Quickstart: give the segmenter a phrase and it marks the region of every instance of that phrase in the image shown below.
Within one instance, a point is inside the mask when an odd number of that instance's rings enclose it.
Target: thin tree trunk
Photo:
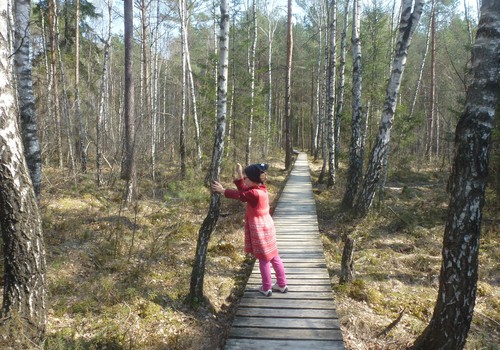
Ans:
[[[285,162],[285,169],[291,169],[292,164],[293,150],[293,132],[292,125],[291,102],[291,83],[292,65],[293,43],[292,18],[292,0],[288,0],[287,13],[287,65],[285,96],[285,135],[286,139]]]
[[[58,153],[58,160],[59,168],[62,169],[63,167],[62,141],[61,122],[61,115],[58,84],[57,75],[56,52],[56,43],[55,24],[54,18],[56,14],[55,0],[49,0],[48,9],[49,30],[50,36],[51,58],[51,67],[53,92],[54,100],[55,116],[56,130],[56,134]]]
[[[35,99],[33,90],[32,71],[32,66],[30,58],[30,27],[29,22],[31,6],[31,0],[19,0],[14,3],[15,29],[14,45],[15,51],[14,61],[17,77],[17,86],[22,136],[24,148],[24,152],[36,196],[37,202],[39,202],[40,198],[42,175],[42,169],[40,145],[37,134],[37,122],[35,110]]]
[[[85,145],[85,130],[83,121],[83,117],[81,111],[80,103],[79,80],[79,35],[80,0],[75,0],[75,66],[75,102],[76,116],[79,123],[79,149],[81,165],[81,169],[82,173],[86,173],[87,169],[87,159]]]
[[[497,0],[483,0],[479,25],[473,50],[473,81],[467,92],[465,109],[456,128],[455,143],[455,157],[448,185],[450,195],[447,221],[444,234],[438,296],[431,321],[422,334],[417,339],[411,349],[415,350],[434,349],[459,350],[464,348],[473,316],[477,287],[479,250],[482,213],[488,176],[488,164],[492,131],[494,125],[500,92],[499,83],[500,69],[500,4]]]
[[[0,1],[0,65],[0,227],[3,244],[4,265],[3,272],[3,299],[0,311],[0,348],[10,348],[15,344],[17,348],[27,349],[36,346],[42,346],[45,335],[47,314],[45,276],[46,267],[42,225],[36,198],[23,150],[23,144],[18,126],[16,109],[15,90],[13,82],[13,68],[11,64],[11,45],[7,34],[10,30],[8,24],[11,11],[6,2]],[[27,25],[27,18],[23,19]],[[26,5],[18,3],[17,6]],[[15,10],[21,10],[18,6]]]
[[[185,179],[186,175],[186,158],[185,129],[186,107],[186,48],[184,44],[184,35],[185,30],[184,26],[184,22],[181,18],[181,36],[182,40],[181,61],[182,68],[181,72],[182,76],[181,97],[180,127],[179,133],[179,147],[181,166],[181,178]],[[182,8],[184,7],[183,2],[186,0],[179,0],[179,7]]]
[[[341,270],[339,280],[339,284],[343,284],[352,282],[354,278],[354,262],[353,255],[355,243],[354,239],[348,236],[344,237],[344,245],[341,262]]]
[[[210,183],[219,179],[220,168],[224,152],[224,140],[226,123],[227,103],[228,54],[229,48],[229,4],[227,0],[221,0],[220,11],[221,9],[221,17],[219,41],[220,52],[219,65],[219,71],[217,95],[217,126],[215,135],[211,166]],[[193,307],[197,307],[203,300],[204,295],[203,290],[206,257],[208,246],[208,242],[217,222],[219,216],[221,199],[218,193],[211,193],[210,206],[206,217],[201,226],[197,243],[195,259],[191,275],[190,288],[188,299],[190,303]]]
[[[253,38],[251,50],[250,74],[251,84],[251,89],[250,93],[251,97],[250,106],[250,112],[248,126],[248,130],[246,150],[245,156],[246,164],[250,164],[252,157],[252,148],[253,126],[254,115],[255,93],[255,77],[256,55],[257,35],[258,31],[257,24],[257,13],[256,0],[253,0],[252,6],[253,20]]]
[[[328,93],[327,124],[327,136],[328,158],[328,174],[327,187],[329,188],[335,185],[335,159],[334,128],[335,106],[335,89],[336,85],[335,81],[336,73],[336,21],[337,5],[336,0],[331,0],[330,10],[331,16],[330,43],[329,41],[329,71],[328,82],[329,80]]]
[[[379,131],[373,148],[371,153],[370,160],[363,182],[361,190],[356,200],[354,207],[354,211],[358,217],[362,217],[366,216],[372,203],[380,176],[383,158],[390,140],[390,135],[393,123],[397,99],[408,52],[408,48],[413,34],[419,22],[425,0],[416,0],[415,5],[413,0],[403,0],[399,32],[391,75],[386,92],[386,99],[384,105]]]
[[[184,23],[184,29],[183,44],[185,48],[185,55],[188,76],[193,113],[193,120],[195,128],[196,161],[195,164],[198,169],[201,169],[202,155],[200,135],[200,125],[198,119],[196,96],[193,75],[191,65],[190,54],[188,42],[188,26],[187,13],[186,9],[185,0],[181,0],[183,7],[183,14],[181,15],[181,19]]]
[[[108,10],[108,31],[106,40],[104,44],[103,62],[100,89],[100,93],[98,113],[96,124],[96,178],[97,186],[99,187],[103,185],[102,171],[103,145],[103,139],[102,135],[105,130],[104,123],[106,119],[107,107],[107,98],[106,98],[108,66],[110,45],[112,25],[112,0],[109,0],[107,4]]]
[[[435,8],[434,4],[435,0],[432,0],[433,4],[433,10],[431,14],[431,71],[430,86],[430,109],[428,125],[428,132],[427,149],[426,151],[428,159],[431,160],[435,154],[436,151],[434,147],[435,139],[438,136],[435,134],[436,124],[436,105],[435,101],[436,89],[436,60],[435,56],[436,50],[436,41]]]
[[[315,162],[319,157],[319,150],[321,143],[321,109],[320,105],[321,91],[321,65],[323,54],[323,49],[322,45],[323,43],[322,34],[323,30],[322,26],[321,15],[318,20],[318,47],[317,70],[316,93],[315,101],[316,103],[316,123],[314,132],[313,151]]]
[[[343,111],[344,103],[345,79],[346,51],[346,47],[348,24],[348,18],[349,0],[345,0],[344,9],[344,25],[341,37],[341,51],[340,55],[339,78],[339,87],[337,97],[337,104],[335,120],[334,138],[335,146],[335,168],[338,169],[338,161],[340,154],[340,131],[341,119]]]
[[[134,7],[133,0],[124,0],[124,30],[125,34],[124,39],[125,48],[124,67],[125,82],[124,93],[124,112],[125,134],[125,153],[124,172],[122,172],[127,182],[123,200],[128,203],[132,202],[136,194],[136,175],[135,152],[135,123],[134,110],[135,106],[134,95],[133,60],[133,11]]]
[[[353,86],[351,136],[350,147],[349,165],[346,189],[341,206],[345,209],[351,209],[360,184],[362,180],[362,174],[363,160],[361,154],[362,150],[361,143],[362,100],[362,73],[360,32],[360,16],[361,4],[360,0],[353,0],[353,23],[352,34],[353,56]]]

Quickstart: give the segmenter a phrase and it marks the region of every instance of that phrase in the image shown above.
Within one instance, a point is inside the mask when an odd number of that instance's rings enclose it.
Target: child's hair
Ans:
[[[247,166],[244,170],[244,172],[249,179],[254,182],[259,183],[263,183],[266,178],[266,176],[262,177],[262,174],[265,174],[269,167],[269,165],[268,164],[260,163],[256,163],[258,164],[254,164]]]

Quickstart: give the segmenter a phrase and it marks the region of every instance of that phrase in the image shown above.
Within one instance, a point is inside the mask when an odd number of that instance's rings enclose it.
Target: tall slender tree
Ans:
[[[410,349],[416,350],[433,349],[459,350],[464,348],[473,315],[477,287],[479,250],[482,213],[488,176],[488,168],[491,138],[500,95],[500,4],[497,0],[482,0],[481,17],[473,51],[473,81],[467,92],[465,109],[456,128],[455,141],[455,154],[452,171],[447,185],[450,195],[447,220],[443,239],[442,260],[438,294],[432,318],[428,326]]]
[[[26,160],[17,120],[15,94],[9,26],[11,10],[3,0],[0,4],[0,198],[0,227],[3,244],[4,265],[3,274],[3,299],[0,311],[0,348],[10,348],[15,344],[17,348],[30,348],[34,346],[42,346],[45,335],[47,313],[45,276],[46,264],[41,219]]]
[[[328,174],[327,187],[332,187],[335,183],[335,163],[334,124],[335,110],[336,72],[336,29],[337,17],[337,4],[336,0],[331,0],[330,5],[330,13],[331,17],[330,22],[329,60],[328,92],[327,111],[327,116],[326,120],[327,132],[328,160]]]
[[[342,202],[342,208],[347,209],[351,209],[353,205],[359,186],[362,180],[362,173],[363,163],[361,141],[362,141],[361,132],[362,110],[362,69],[361,56],[360,27],[360,22],[361,0],[353,0],[353,18],[352,31],[353,59],[353,66],[352,111],[351,134],[349,158],[349,165],[346,188]]]
[[[383,158],[388,149],[396,106],[397,99],[406,62],[408,51],[412,36],[418,25],[425,1],[426,0],[403,0],[398,37],[390,79],[386,91],[386,97],[379,129],[375,143],[370,156],[370,160],[359,194],[356,198],[354,206],[354,211],[356,215],[362,217],[367,215],[373,201],[378,182],[380,178]]]
[[[80,47],[80,42],[79,38],[80,34],[79,28],[80,24],[80,0],[75,0],[75,110],[76,118],[79,124],[79,143],[78,141],[81,167],[81,171],[85,173],[87,169],[87,158],[85,144],[85,131],[82,112],[81,113],[80,98],[80,91],[79,87],[80,83],[79,81],[80,73],[79,75],[80,69],[80,57],[79,53]]]
[[[287,64],[285,88],[285,169],[291,169],[293,153],[293,135],[292,122],[291,99],[291,90],[292,68],[293,42],[292,0],[288,0],[287,11]]]
[[[217,91],[217,125],[214,142],[211,165],[210,183],[219,179],[220,169],[221,164],[224,154],[224,140],[226,123],[227,103],[228,58],[229,42],[229,0],[221,0],[220,8],[221,14],[219,40],[219,73]],[[204,299],[203,287],[207,250],[210,237],[216,225],[219,216],[220,208],[220,194],[216,193],[212,193],[208,213],[201,226],[197,243],[195,259],[191,275],[190,290],[188,298],[189,302],[195,307]]]
[[[255,102],[255,77],[256,57],[257,37],[258,33],[257,20],[257,11],[256,0],[253,0],[252,5],[252,13],[253,33],[253,37],[250,55],[250,80],[251,84],[250,91],[250,95],[251,99],[250,104],[250,112],[248,124],[248,129],[246,151],[245,156],[246,164],[250,164],[251,158],[252,142],[253,134]]]
[[[135,198],[136,190],[136,180],[135,141],[134,92],[133,65],[133,11],[134,5],[133,0],[124,0],[124,34],[125,52],[124,73],[125,77],[124,100],[125,151],[125,157],[122,172],[124,178],[127,182],[123,198],[125,202],[130,202]]]
[[[37,134],[38,127],[35,109],[35,98],[33,90],[32,71],[32,66],[30,58],[30,44],[31,40],[29,18],[30,20],[31,0],[19,0],[14,3],[14,15],[15,21],[14,32],[14,45],[15,53],[14,60],[17,77],[17,86],[21,128],[24,148],[24,152],[37,200],[39,203],[41,190],[42,176],[42,169],[40,144]]]

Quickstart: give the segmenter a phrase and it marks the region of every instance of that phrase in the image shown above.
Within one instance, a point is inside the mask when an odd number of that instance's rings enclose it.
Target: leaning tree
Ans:
[[[500,94],[500,2],[496,0],[482,0],[481,16],[474,46],[472,63],[473,77],[472,83],[467,92],[465,109],[456,128],[455,141],[455,155],[452,172],[449,179],[448,188],[450,195],[447,220],[443,241],[442,258],[438,295],[431,321],[412,347],[413,350],[436,349],[460,350],[464,347],[472,319],[475,302],[478,274],[478,263],[482,210],[488,175],[488,165],[493,124]]]

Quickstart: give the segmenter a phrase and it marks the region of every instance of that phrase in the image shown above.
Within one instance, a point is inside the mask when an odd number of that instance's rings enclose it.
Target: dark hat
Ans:
[[[269,167],[269,165],[267,164],[262,163],[258,164],[254,164],[247,166],[244,170],[244,172],[249,179],[254,182],[258,183],[262,183],[262,181],[260,177],[262,173],[266,172]]]

